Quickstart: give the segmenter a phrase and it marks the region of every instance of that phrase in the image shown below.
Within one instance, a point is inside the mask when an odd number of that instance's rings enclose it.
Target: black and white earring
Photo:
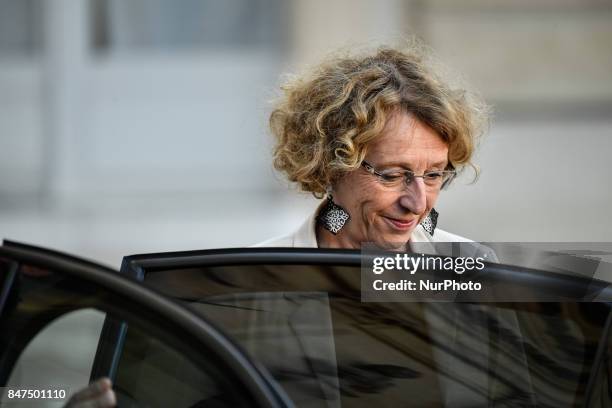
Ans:
[[[335,235],[339,232],[350,219],[350,216],[346,210],[334,202],[330,191],[329,190],[327,196],[328,196],[326,205],[322,208],[317,217],[317,221],[321,226]]]
[[[420,224],[432,237],[433,235],[436,227],[439,214],[436,210],[432,208],[428,215],[422,220]]]

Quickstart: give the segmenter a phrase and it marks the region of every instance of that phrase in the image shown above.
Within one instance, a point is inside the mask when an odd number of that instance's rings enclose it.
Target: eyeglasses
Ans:
[[[403,187],[411,185],[414,180],[419,177],[422,178],[426,186],[431,189],[440,189],[449,184],[452,179],[456,176],[456,170],[440,170],[428,171],[421,175],[416,175],[410,170],[400,170],[396,169],[382,170],[378,170],[372,165],[366,161],[362,161],[362,167],[371,174],[377,177],[382,185],[386,187],[401,190]]]

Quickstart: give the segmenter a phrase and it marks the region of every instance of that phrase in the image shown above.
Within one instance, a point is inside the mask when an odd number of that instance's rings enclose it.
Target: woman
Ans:
[[[283,86],[284,96],[269,118],[275,141],[274,166],[302,189],[326,200],[294,233],[264,242],[258,246],[279,247],[359,248],[365,243],[372,243],[379,248],[443,254],[450,246],[435,246],[428,243],[470,241],[464,238],[436,228],[438,214],[434,208],[441,190],[450,184],[457,173],[467,166],[476,169],[471,161],[477,141],[487,121],[487,109],[483,102],[465,90],[452,88],[437,76],[420,47],[404,50],[382,48],[371,54],[333,59],[319,66],[310,77],[298,79]],[[470,327],[487,327],[500,321],[519,334],[517,319],[511,312],[502,312],[479,305],[444,303],[429,303],[422,307],[434,342],[433,355],[441,372],[470,372],[480,390],[494,390],[498,385],[483,372],[475,372],[462,361],[447,357],[451,355],[461,356],[469,346],[481,353],[469,357],[483,368],[489,365],[489,339],[487,335],[458,329],[463,323]],[[484,406],[489,404],[487,395],[464,386],[451,378],[440,376],[439,381],[445,406]],[[488,248],[475,242],[460,246],[465,255],[496,261],[496,255]],[[331,367],[335,363],[333,343],[326,352]],[[258,307],[253,308],[265,310],[283,310],[281,306]],[[527,377],[524,370],[517,376],[516,383]],[[340,395],[332,396],[327,401],[340,401]]]
[[[326,199],[294,234],[263,242],[258,246],[342,248],[360,248],[362,243],[370,242],[385,249],[406,249],[406,243],[468,241],[461,237],[436,228],[438,215],[434,207],[441,189],[448,185],[460,169],[472,165],[471,160],[478,137],[486,120],[484,105],[465,90],[452,89],[435,75],[420,49],[400,50],[383,48],[371,55],[333,59],[319,66],[309,78],[298,79],[284,86],[284,97],[273,111],[270,118],[272,132],[276,138],[274,165],[303,190]],[[100,406],[114,406],[116,397],[108,379],[100,379],[72,397],[68,405],[74,408],[96,403]]]
[[[460,170],[467,166],[473,167],[471,160],[477,140],[486,122],[486,106],[464,89],[452,89],[433,72],[420,48],[414,48],[402,51],[385,47],[370,55],[333,59],[319,66],[310,77],[298,79],[283,86],[284,96],[270,116],[270,126],[275,137],[274,166],[304,190],[326,200],[293,234],[263,242],[259,246],[318,247],[325,248],[360,248],[362,243],[371,242],[380,247],[390,249],[405,249],[407,242],[434,242],[467,241],[461,237],[436,228],[438,214],[434,209],[440,190],[449,184]]]

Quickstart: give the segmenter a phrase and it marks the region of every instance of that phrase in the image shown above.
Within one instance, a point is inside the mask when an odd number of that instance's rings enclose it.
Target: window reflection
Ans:
[[[11,55],[25,55],[37,53],[42,47],[41,16],[41,4],[39,0],[21,0],[17,1],[5,0],[0,0],[0,56],[8,54]]]
[[[286,3],[280,0],[238,0],[229,2],[209,0],[186,0],[178,2],[170,0],[134,0],[127,2],[120,0],[96,0],[92,6],[94,47],[99,50],[133,50],[137,49],[158,50],[230,48],[241,47],[275,48],[282,44],[282,25]]]

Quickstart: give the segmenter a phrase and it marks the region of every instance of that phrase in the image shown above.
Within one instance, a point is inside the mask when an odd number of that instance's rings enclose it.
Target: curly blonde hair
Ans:
[[[390,114],[397,109],[411,114],[437,132],[449,146],[449,168],[460,169],[468,165],[478,171],[471,161],[478,138],[482,133],[487,122],[487,107],[476,95],[463,89],[452,89],[432,70],[423,47],[413,46],[406,50],[381,48],[371,55],[335,57],[318,66],[309,77],[293,79],[282,86],[283,94],[269,118],[270,128],[276,139],[274,154],[274,167],[287,175],[289,180],[297,183],[303,191],[311,192],[318,198],[323,197],[327,187],[342,175],[359,167],[367,152],[368,143],[380,135]]]

